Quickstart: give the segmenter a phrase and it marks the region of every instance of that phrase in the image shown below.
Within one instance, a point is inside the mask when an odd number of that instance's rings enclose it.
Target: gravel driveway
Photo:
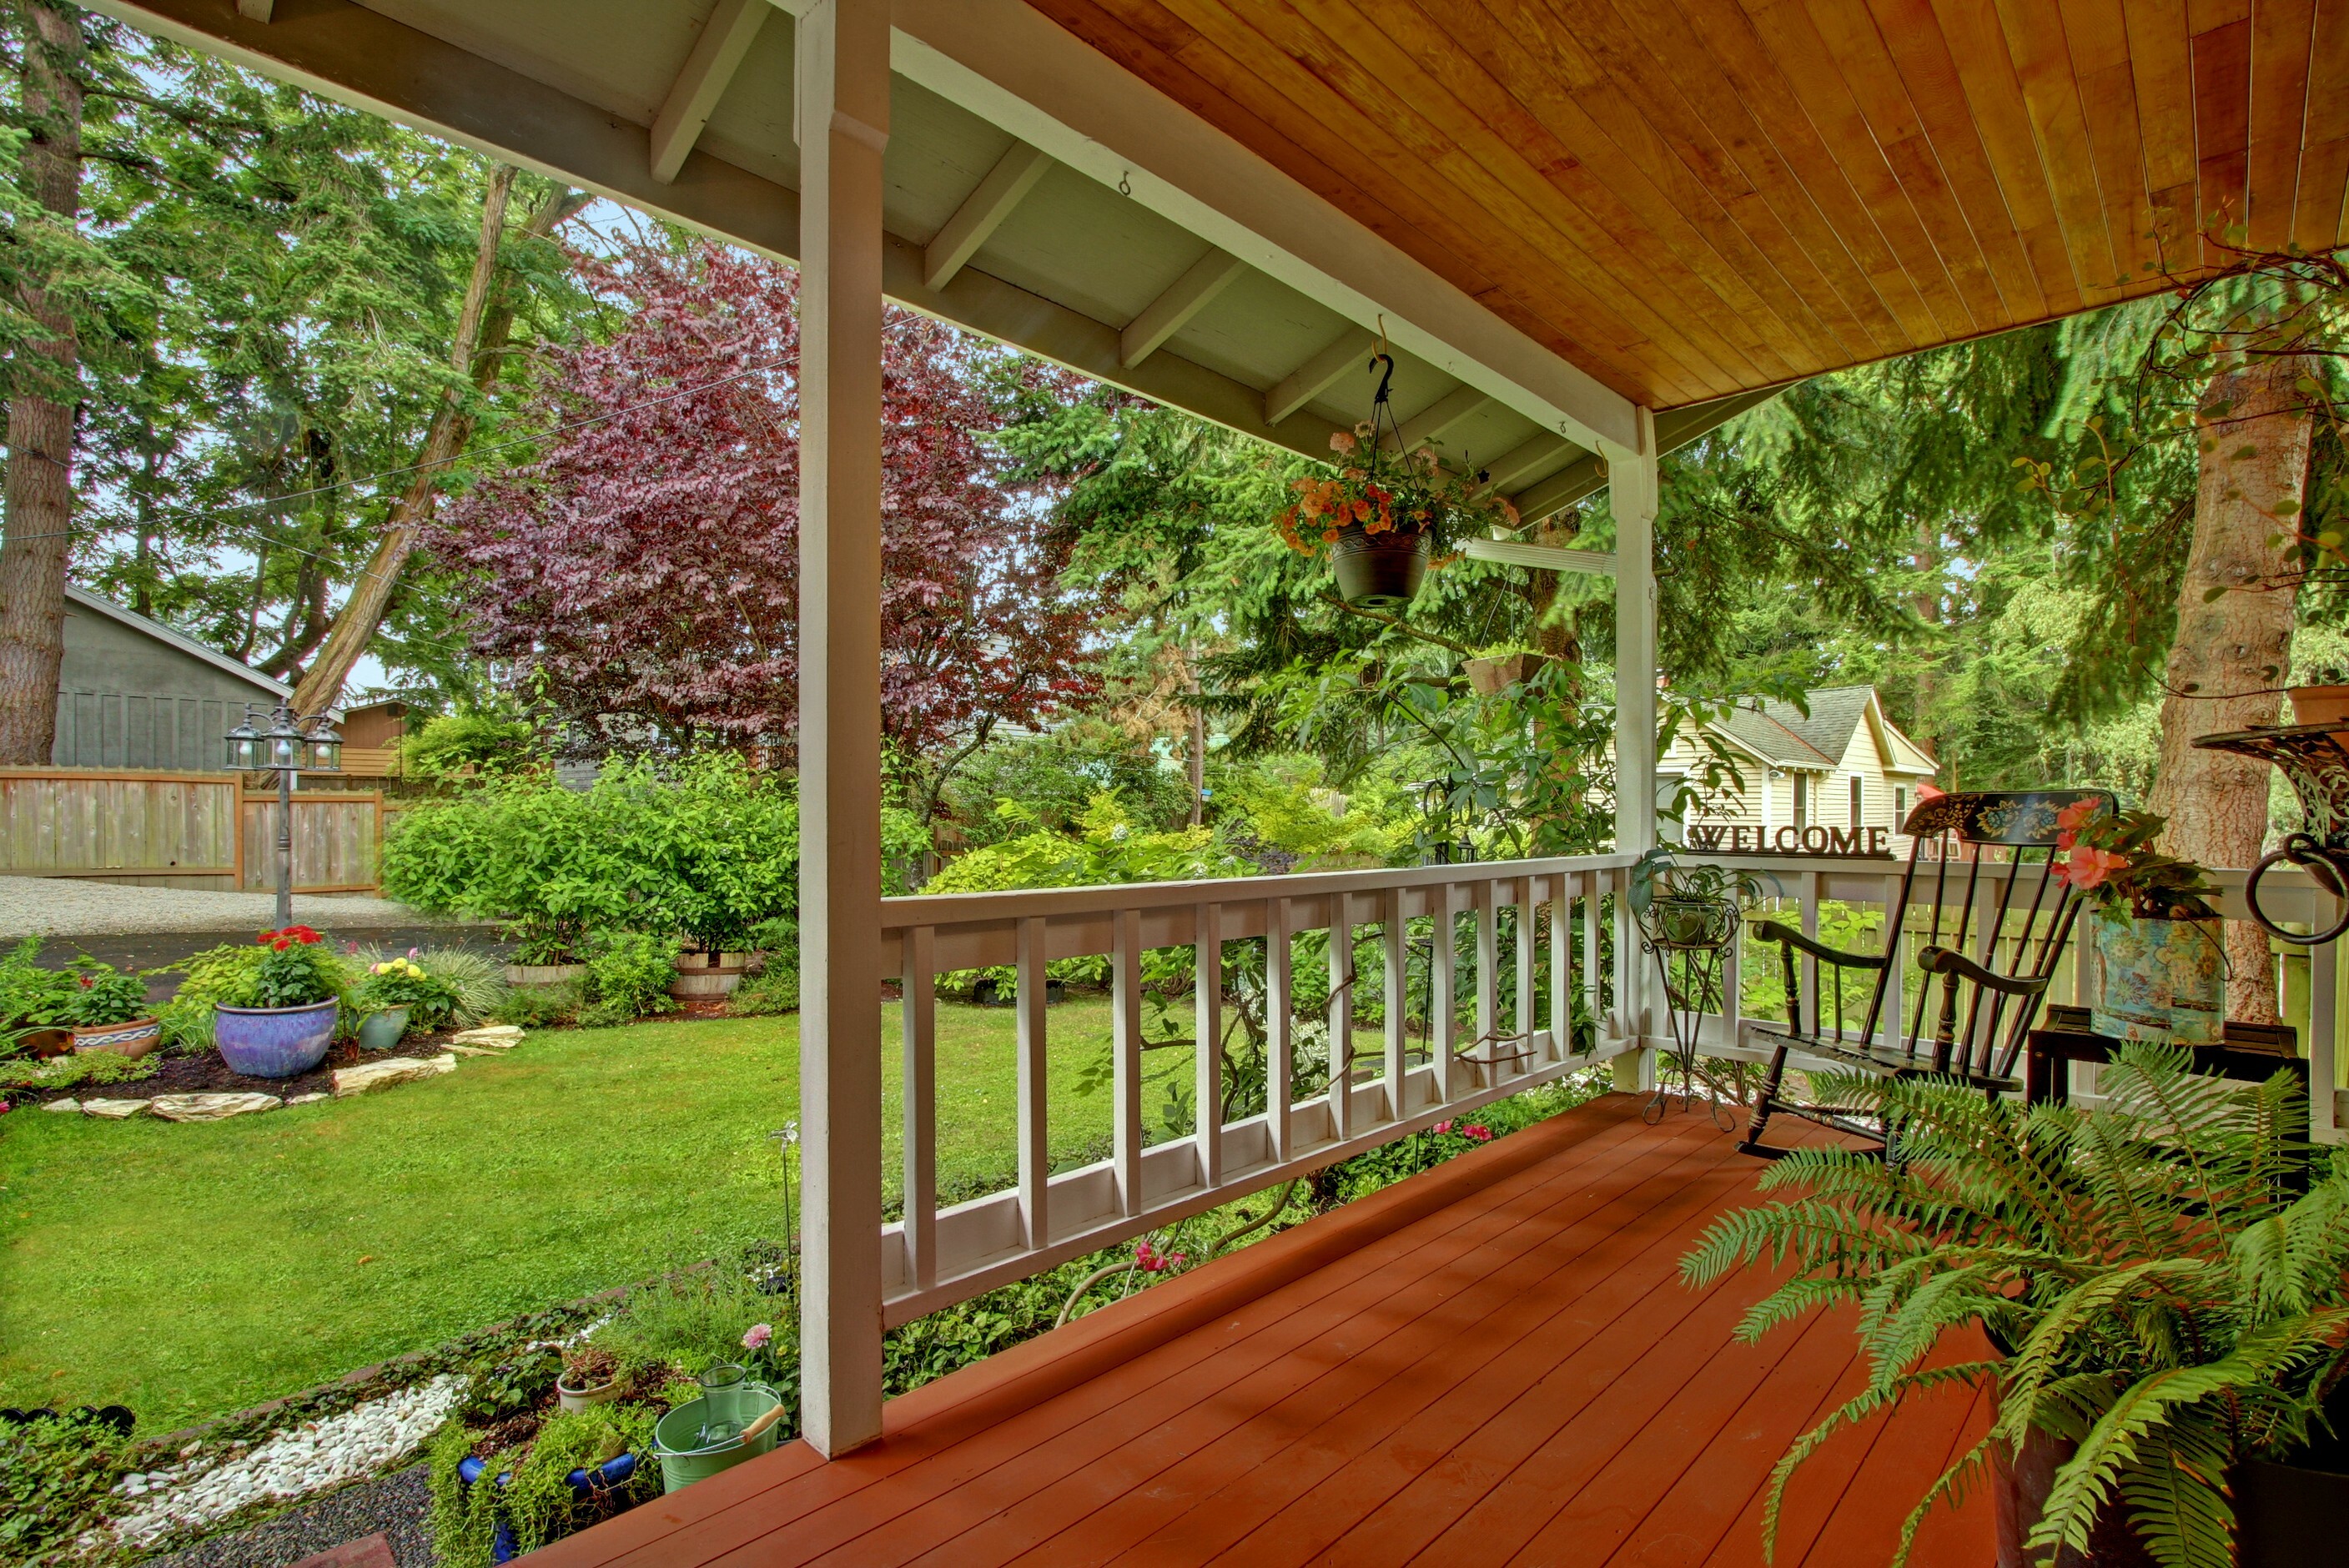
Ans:
[[[0,939],[12,942],[27,935],[89,935],[266,929],[275,923],[274,894],[149,888],[69,878],[0,877]],[[440,923],[393,901],[357,895],[301,895],[293,900],[295,921],[338,932]]]

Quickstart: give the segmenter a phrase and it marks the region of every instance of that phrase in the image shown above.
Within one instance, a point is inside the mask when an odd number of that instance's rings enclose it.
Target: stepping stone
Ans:
[[[378,1532],[304,1558],[292,1564],[290,1568],[397,1568],[396,1561],[385,1533]]]
[[[450,1036],[452,1043],[488,1047],[502,1049],[511,1047],[525,1037],[525,1031],[518,1026],[495,1025],[462,1031]]]
[[[149,1101],[145,1099],[91,1099],[81,1101],[80,1109],[84,1114],[103,1119],[120,1119],[140,1114],[148,1109]]]
[[[63,1098],[45,1102],[41,1109],[47,1111],[53,1112],[79,1114],[82,1109],[81,1104],[78,1099],[70,1098]]]
[[[398,1084],[419,1080],[455,1070],[458,1058],[451,1053],[430,1058],[397,1057],[335,1071],[332,1076],[332,1091],[335,1098],[348,1098]]]
[[[330,1095],[324,1091],[315,1091],[287,1098],[284,1103],[288,1107],[319,1102],[331,1099]]]
[[[154,1115],[172,1122],[206,1122],[279,1109],[283,1103],[277,1097],[255,1091],[243,1092],[181,1093],[157,1096],[150,1102]]]

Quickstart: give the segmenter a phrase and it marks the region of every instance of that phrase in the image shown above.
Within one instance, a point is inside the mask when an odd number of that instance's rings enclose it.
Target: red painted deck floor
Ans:
[[[684,1568],[696,1564],[1349,1564],[1761,1565],[1761,1491],[1778,1455],[1859,1381],[1847,1315],[1782,1327],[1757,1347],[1733,1341],[1731,1328],[1764,1282],[1740,1274],[1702,1294],[1678,1282],[1677,1262],[1713,1215],[1754,1198],[1756,1166],[1700,1113],[1643,1126],[1631,1097],[1609,1096],[892,1401],[885,1442],[830,1464],[798,1442],[547,1549],[533,1563]],[[1840,1437],[1803,1470],[1789,1494],[1775,1557],[1782,1568],[1883,1564],[1909,1506],[1986,1418],[1963,1390]],[[1912,1560],[1920,1568],[1986,1565],[1992,1559],[1987,1499],[1933,1517]]]

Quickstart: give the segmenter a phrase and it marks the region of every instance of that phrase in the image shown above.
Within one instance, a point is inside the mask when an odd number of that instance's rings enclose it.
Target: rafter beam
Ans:
[[[273,20],[274,0],[236,0],[236,8],[239,14],[254,22],[267,24]]]
[[[1408,452],[1424,444],[1441,443],[1451,431],[1495,403],[1495,399],[1474,386],[1463,385],[1401,424],[1392,442],[1392,449]]]
[[[1265,394],[1265,422],[1278,425],[1341,380],[1349,372],[1363,370],[1380,342],[1374,333],[1350,327]]]
[[[650,164],[653,178],[665,184],[674,181],[772,7],[766,0],[719,0],[699,33],[651,129]]]
[[[1511,496],[1524,523],[1537,521],[1609,485],[1607,465],[1596,452],[1577,459],[1549,477]],[[1660,457],[1692,443],[1733,418],[1776,397],[1778,388],[1739,394],[1653,416],[1653,427]]]
[[[1129,369],[1141,364],[1198,315],[1246,269],[1245,262],[1213,247],[1126,325],[1121,335],[1121,363]]]
[[[1051,160],[1039,149],[1015,141],[938,232],[925,253],[926,283],[932,289],[943,288],[972,258],[1050,167]]]
[[[1558,456],[1578,449],[1562,437],[1540,432],[1500,457],[1480,466],[1485,476],[1482,489],[1508,495],[1520,488],[1528,476]]]

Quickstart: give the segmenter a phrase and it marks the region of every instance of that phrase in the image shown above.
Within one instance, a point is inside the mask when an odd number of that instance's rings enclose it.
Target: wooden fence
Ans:
[[[140,885],[225,891],[273,891],[277,801],[274,793],[247,793],[239,774],[40,768],[0,768],[0,875],[68,877]],[[379,791],[296,791],[293,815],[295,889],[304,892],[375,892],[383,832],[384,801]]]

